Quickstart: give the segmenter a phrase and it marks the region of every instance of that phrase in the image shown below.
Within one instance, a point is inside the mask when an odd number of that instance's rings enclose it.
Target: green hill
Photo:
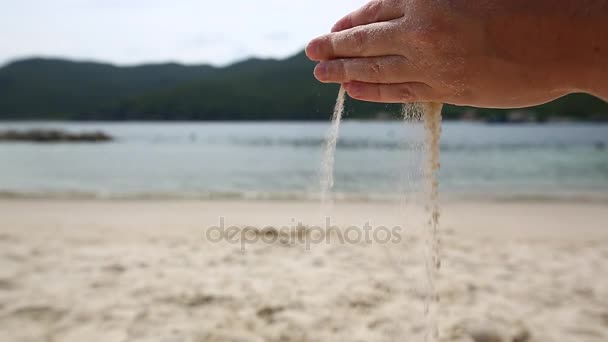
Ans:
[[[337,85],[325,85],[316,81],[312,75],[313,65],[302,52],[285,60],[271,60],[251,59],[222,68],[203,65],[199,66],[186,66],[175,64],[162,64],[131,67],[119,67],[102,63],[76,62],[53,59],[30,59],[15,62],[0,68],[0,119],[58,119],[81,120],[324,120],[328,118],[334,103],[337,91]],[[556,116],[579,119],[600,118],[608,114],[608,106],[605,102],[586,95],[577,94],[528,110],[541,120]],[[359,118],[377,117],[381,113],[396,115],[400,106],[364,103],[350,100],[347,104],[349,116]],[[458,118],[465,113],[469,116],[488,118],[498,121],[506,119],[508,112],[496,110],[484,110],[447,106],[444,113],[447,118]]]

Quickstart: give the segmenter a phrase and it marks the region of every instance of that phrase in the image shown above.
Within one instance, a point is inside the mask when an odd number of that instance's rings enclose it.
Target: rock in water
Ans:
[[[110,135],[99,131],[93,132],[74,133],[60,130],[48,130],[34,129],[36,130],[21,131],[11,130],[0,132],[0,142],[29,142],[44,143],[67,142],[106,142],[114,140]]]

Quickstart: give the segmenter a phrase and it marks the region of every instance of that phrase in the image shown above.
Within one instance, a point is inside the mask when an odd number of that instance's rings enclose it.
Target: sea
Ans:
[[[0,197],[115,198],[151,199],[158,198],[211,199],[317,200],[319,195],[319,168],[329,122],[88,122],[0,122],[0,130],[58,129],[75,132],[102,131],[113,136],[115,141],[104,143],[0,143]],[[513,124],[493,124],[473,122],[444,122],[441,140],[441,168],[439,174],[441,195],[447,198],[558,199],[608,200],[608,124],[583,123]],[[419,190],[422,156],[420,145],[423,129],[420,125],[395,121],[349,121],[341,127],[336,154],[334,198],[346,200],[393,200]]]

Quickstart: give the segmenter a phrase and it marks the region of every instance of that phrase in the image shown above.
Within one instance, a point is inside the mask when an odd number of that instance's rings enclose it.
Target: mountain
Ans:
[[[190,66],[175,64],[162,64],[122,67],[99,63],[70,61],[54,59],[30,59],[14,62],[0,68],[0,119],[130,120],[326,120],[330,115],[338,89],[336,85],[327,85],[317,82],[312,75],[314,64],[302,53],[283,60],[250,59],[220,69],[208,65]],[[587,95],[574,94],[545,105],[529,109],[526,115],[542,120],[556,116],[580,119],[603,117],[608,113],[608,106],[605,102]],[[381,112],[383,117],[397,116],[399,106],[367,103],[349,100],[347,104],[348,115],[357,118],[377,117]],[[447,119],[461,117],[465,112],[468,117],[488,118],[494,121],[506,120],[510,115],[508,111],[475,109],[447,106],[444,112]]]
[[[0,69],[0,118],[85,118],[81,116],[95,114],[100,115],[113,113],[120,102],[124,99],[143,95],[151,91],[171,88],[190,81],[201,79],[216,70],[209,66],[188,67],[175,64],[148,65],[133,67],[118,67],[106,64],[86,62],[74,62],[52,59],[29,59],[12,63]]]

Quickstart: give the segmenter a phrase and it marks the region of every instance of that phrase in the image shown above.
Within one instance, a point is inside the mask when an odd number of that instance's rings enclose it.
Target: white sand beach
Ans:
[[[404,212],[391,203],[336,203],[331,222],[343,228],[371,221],[373,227],[399,225],[404,228],[399,243],[348,243],[290,244],[279,238],[270,243],[260,241],[247,244],[208,241],[204,232],[223,216],[228,225],[287,226],[292,218],[312,225],[320,210],[315,202],[178,201],[56,200],[8,199],[0,201],[0,341],[353,341],[423,341],[426,329],[423,311],[426,282],[419,225],[423,212],[413,207]],[[451,201],[443,204],[442,235],[443,267],[439,284],[441,336],[444,341],[569,341],[608,341],[608,205],[604,202],[507,202]]]

